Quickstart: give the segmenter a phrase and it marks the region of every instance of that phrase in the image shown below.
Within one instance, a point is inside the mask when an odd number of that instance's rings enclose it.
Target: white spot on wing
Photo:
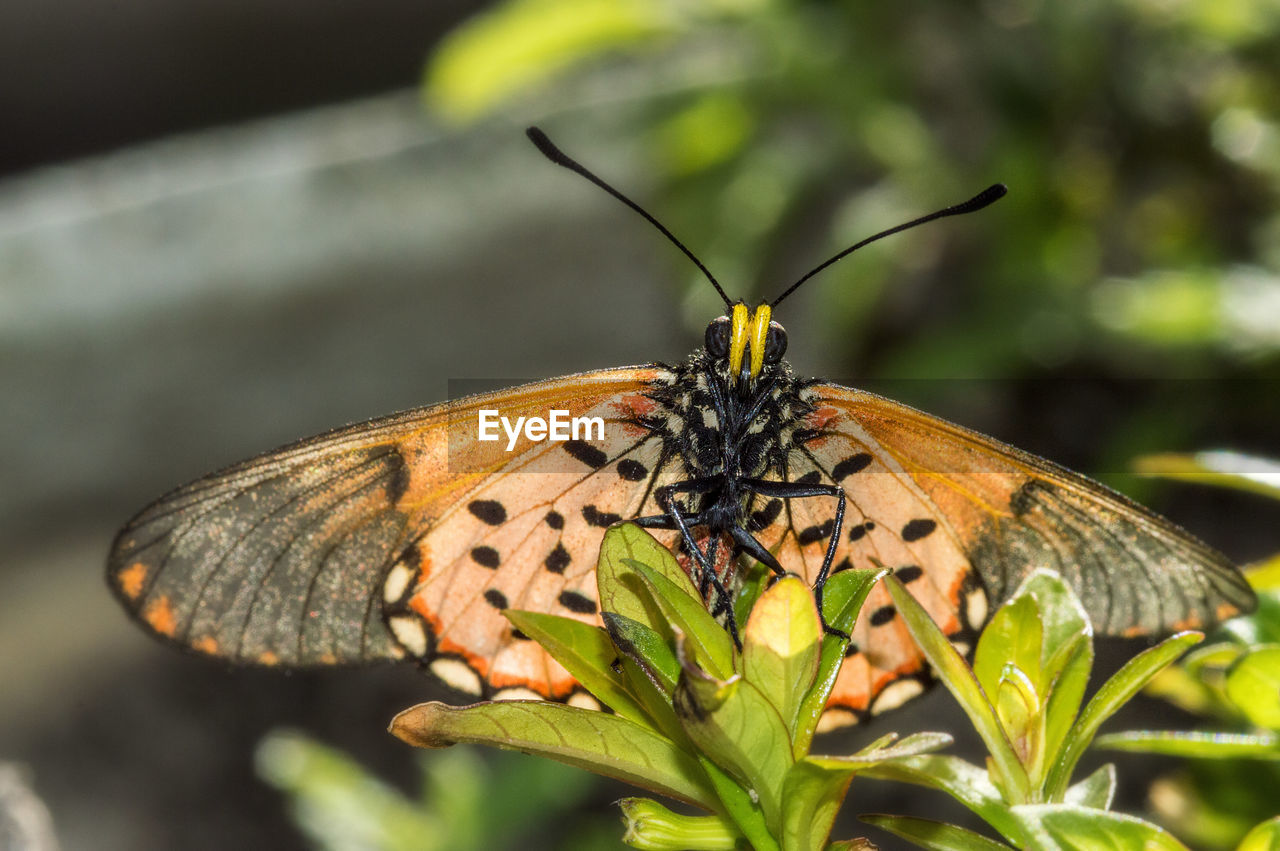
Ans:
[[[925,691],[922,683],[914,679],[901,679],[890,684],[878,695],[871,707],[871,714],[879,714],[898,707]]]
[[[846,709],[829,707],[822,714],[816,727],[816,732],[823,733],[854,725],[858,722],[857,715],[851,711]]]
[[[502,701],[519,700],[543,700],[542,696],[531,689],[523,687],[504,688],[494,694],[493,699]]]
[[[383,589],[385,603],[395,603],[401,599],[413,576],[412,570],[406,564],[398,563],[388,572]]]
[[[965,600],[965,617],[969,626],[975,629],[981,628],[986,622],[988,611],[988,602],[986,592],[981,589],[976,589],[968,594]]]
[[[586,692],[582,691],[575,691],[566,702],[568,705],[584,709],[593,710],[601,710],[602,706],[593,696]]]
[[[433,661],[429,667],[432,673],[448,685],[459,691],[474,695],[480,695],[482,690],[480,676],[461,660],[453,658],[440,658]]]
[[[417,617],[410,615],[401,615],[388,618],[388,624],[396,640],[411,653],[420,658],[426,656],[428,641],[423,624]]]

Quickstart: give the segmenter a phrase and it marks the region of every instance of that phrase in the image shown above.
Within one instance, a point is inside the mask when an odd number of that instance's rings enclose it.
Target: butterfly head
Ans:
[[[787,348],[786,329],[771,319],[772,307],[764,302],[752,310],[740,301],[731,305],[730,313],[713,320],[707,327],[705,334],[706,353],[718,362],[725,362],[731,382],[739,388],[749,388],[760,376],[766,366],[780,362]]]

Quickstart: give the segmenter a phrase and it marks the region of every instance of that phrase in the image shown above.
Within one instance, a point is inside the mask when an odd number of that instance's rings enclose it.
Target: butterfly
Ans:
[[[1050,462],[877,395],[797,375],[784,358],[788,336],[771,311],[805,281],[860,246],[927,221],[980,209],[1005,193],[998,184],[972,199],[864,239],[817,267],[768,304],[733,302],[703,264],[656,219],[530,128],[529,137],[549,159],[587,178],[646,218],[697,265],[725,302],[726,313],[706,326],[705,344],[684,362],[587,372],[395,414],[295,443],[178,488],[143,510],[119,532],[108,560],[108,583],[124,607],[152,634],[209,656],[258,665],[311,666],[394,660],[416,661],[459,692],[486,698],[541,698],[597,706],[562,667],[502,617],[506,608],[548,612],[599,624],[594,569],[603,534],[616,523],[635,519],[676,551],[713,612],[734,631],[731,600],[742,556],[807,578],[819,596],[827,576],[850,567],[889,566],[955,643],[969,645],[989,614],[1036,567],[1056,568],[1075,589],[1100,634],[1145,635],[1209,625],[1254,607],[1250,588],[1231,562],[1168,521],[1099,484]],[[884,590],[876,588],[855,627],[823,724],[832,728],[896,706],[924,690],[929,671]],[[569,432],[568,422],[587,424],[583,434]],[[559,414],[564,439],[551,440]]]

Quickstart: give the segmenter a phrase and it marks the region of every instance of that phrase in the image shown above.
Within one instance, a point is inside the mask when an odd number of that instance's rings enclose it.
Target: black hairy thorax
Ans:
[[[753,519],[768,501],[746,484],[770,478],[785,479],[790,453],[819,434],[808,426],[808,417],[815,409],[806,392],[817,381],[798,378],[785,360],[765,365],[753,381],[734,381],[727,361],[698,348],[683,364],[667,367],[672,375],[645,394],[657,405],[640,423],[663,440],[663,465],[680,464],[687,484],[701,484],[676,497],[704,551],[720,573],[732,563],[737,550],[729,533],[734,528],[755,533],[760,524]]]

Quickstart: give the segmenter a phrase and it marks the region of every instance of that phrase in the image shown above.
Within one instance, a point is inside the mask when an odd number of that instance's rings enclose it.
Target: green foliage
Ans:
[[[903,585],[891,576],[884,580],[908,628],[944,684],[961,705],[991,753],[984,769],[951,756],[928,755],[874,767],[870,775],[919,784],[946,792],[980,816],[1013,847],[1045,849],[1126,848],[1184,848],[1161,828],[1133,817],[1109,812],[1116,780],[1110,765],[1071,785],[1074,768],[1103,723],[1162,669],[1203,637],[1198,632],[1177,634],[1133,658],[1081,706],[1092,662],[1092,628],[1071,588],[1054,573],[1039,571],[1030,576],[1010,600],[997,611],[980,639],[971,669]],[[995,841],[949,826],[881,814],[872,822],[927,849],[987,849]]]
[[[1232,620],[1221,632],[1222,639],[1196,650],[1151,682],[1148,691],[1190,711],[1213,719],[1228,730],[1164,731],[1131,731],[1100,737],[1098,745],[1116,750],[1153,753],[1195,760],[1188,768],[1156,782],[1151,800],[1169,823],[1202,846],[1232,849],[1263,818],[1272,823],[1277,809],[1275,789],[1280,788],[1280,558],[1275,557],[1247,571],[1260,603],[1253,614]],[[1138,469],[1144,473],[1229,488],[1280,500],[1280,465],[1268,459],[1223,452],[1206,452],[1193,455],[1161,455],[1138,459]]]
[[[1280,105],[1273,82],[1280,74],[1280,18],[1266,2],[1182,2],[1049,3],[1009,0],[945,6],[728,0],[701,3],[508,0],[455,30],[430,61],[423,93],[438,115],[464,119],[511,109],[542,115],[582,106],[633,116],[636,137],[646,140],[653,177],[663,185],[662,218],[741,296],[772,295],[796,273],[869,232],[969,194],[994,178],[1010,184],[1011,197],[964,234],[964,242],[999,241],[999,252],[987,263],[959,263],[944,230],[923,231],[869,248],[859,261],[834,267],[812,285],[826,305],[823,347],[835,364],[866,364],[868,319],[879,305],[875,372],[880,377],[956,375],[1015,376],[1072,364],[1100,364],[1126,376],[1273,376],[1280,339],[1276,302],[1280,287]],[[1133,400],[1133,422],[1159,421],[1158,445],[1172,445],[1197,424],[1162,417],[1169,399],[1159,395]],[[1224,384],[1197,382],[1197,394],[1218,413],[1250,397],[1276,414],[1275,400],[1256,400],[1256,385]],[[715,297],[698,281],[689,307],[702,323]],[[955,294],[945,310],[910,310]],[[922,297],[924,276],[940,281]]]
[[[796,578],[778,580],[760,594],[743,625],[740,651],[720,624],[708,614],[690,580],[669,552],[636,526],[620,526],[606,533],[597,574],[606,627],[590,638],[576,621],[517,612],[510,619],[554,654],[615,715],[539,701],[492,702],[457,708],[433,702],[400,713],[391,731],[411,744],[436,748],[464,741],[537,754],[625,781],[706,810],[706,817],[675,814],[653,800],[631,799],[624,803],[628,844],[647,849],[738,848],[745,842],[755,849],[822,849],[853,775],[914,758],[951,742],[944,734],[918,734],[899,741],[889,735],[850,756],[820,756],[808,752],[848,640],[823,632],[811,590]],[[849,632],[870,588],[884,572],[849,570],[835,575],[825,588],[824,615],[830,625]]]
[[[293,820],[315,848],[336,851],[471,851],[516,846],[518,840],[564,822],[564,814],[576,808],[591,788],[587,775],[550,762],[511,755],[485,762],[473,749],[460,748],[421,759],[421,799],[410,798],[369,773],[352,759],[294,730],[270,733],[261,743],[256,754],[257,774],[287,796]],[[575,830],[559,832],[557,849],[596,848],[604,824],[580,824]],[[503,813],[502,819],[492,818],[495,811]]]

